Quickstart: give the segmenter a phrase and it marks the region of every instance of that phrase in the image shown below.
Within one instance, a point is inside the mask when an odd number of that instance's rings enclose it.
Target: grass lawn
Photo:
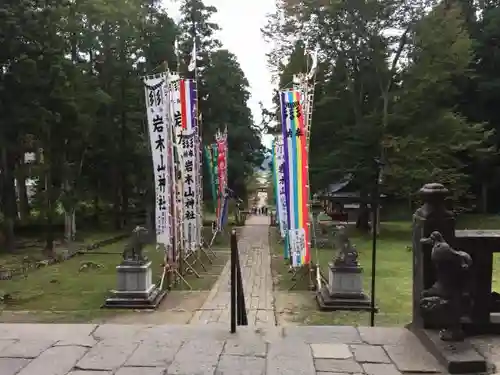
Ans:
[[[15,253],[5,253],[0,247],[0,269],[8,269],[20,267],[24,261],[28,260],[33,263],[44,260],[45,256],[41,250],[44,248],[45,242],[44,238],[39,236],[33,236],[16,238],[16,249]],[[88,231],[78,231],[77,240],[72,246],[79,247],[87,246],[96,242],[117,236],[126,232],[116,230]],[[62,242],[63,238],[63,233],[56,233],[55,248],[55,253],[61,253],[68,250]],[[215,218],[215,213],[205,212],[204,217],[205,225],[209,226]],[[234,215],[229,210],[228,225],[234,225]],[[208,240],[212,237],[207,236]]]
[[[408,220],[404,222],[386,222],[382,224],[377,247],[376,292],[376,303],[379,308],[379,312],[376,317],[376,325],[403,325],[411,322],[412,264],[411,239],[411,224]],[[367,325],[369,321],[369,313],[345,312],[320,312],[311,297],[311,303],[303,308],[297,316],[297,323],[313,325]],[[286,290],[293,284],[287,265],[283,262],[283,245],[278,243],[278,232],[272,227],[271,232],[271,240],[273,256],[273,268],[277,289]],[[352,243],[357,247],[360,255],[359,260],[364,270],[364,289],[368,294],[370,290],[371,263],[372,249],[371,235],[361,234],[351,227],[350,231]],[[500,229],[500,216],[489,216],[475,215],[462,217],[457,224],[457,228],[482,229]],[[328,264],[336,254],[332,249],[326,248],[312,251],[313,264],[317,259],[324,275],[328,278]],[[493,289],[500,292],[500,256],[496,256],[495,260]],[[300,283],[294,290],[306,290],[308,282],[304,278],[304,282]]]
[[[45,259],[45,256],[41,250],[42,250],[45,244],[45,240],[34,238],[21,238],[17,240],[17,248],[15,253],[10,253],[0,252],[0,268],[10,269],[19,267],[23,262],[26,259],[32,262],[36,262]],[[111,238],[124,233],[123,231],[106,231],[98,232],[80,232],[79,236],[82,240],[77,240],[73,245],[77,248],[87,246],[99,241]],[[66,251],[68,250],[61,244],[61,240],[55,240],[55,247],[56,253]]]
[[[8,281],[2,281],[0,291],[9,294],[11,299],[4,304],[0,304],[0,311],[22,311],[39,312],[42,316],[47,312],[52,312],[52,318],[47,318],[58,322],[65,321],[83,322],[116,314],[121,312],[105,309],[100,309],[109,291],[116,287],[116,272],[115,268],[121,261],[121,255],[125,241],[98,249],[95,253],[90,252],[84,255],[77,256],[67,261],[36,270],[28,274],[26,278],[20,278]],[[201,259],[206,268],[206,272],[198,261],[194,267],[201,277],[199,279],[192,273],[188,273],[185,277],[194,290],[210,290],[221,271],[229,256],[226,238],[221,237],[215,242],[219,248],[215,249],[217,256],[211,265],[203,255]],[[144,254],[153,262],[153,282],[159,281],[162,273],[163,252],[155,250],[154,246],[147,246]],[[101,266],[98,268],[80,271],[83,262],[92,262]],[[173,288],[179,290],[187,289],[186,285],[180,284]],[[207,235],[211,228],[204,228]]]

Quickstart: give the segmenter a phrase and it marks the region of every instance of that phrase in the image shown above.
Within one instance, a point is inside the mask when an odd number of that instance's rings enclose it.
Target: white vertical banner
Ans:
[[[277,135],[275,139],[275,150],[276,166],[277,190],[277,199],[276,206],[278,213],[280,233],[283,239],[285,237],[287,228],[287,212],[286,199],[285,176],[285,163],[284,150],[283,139],[282,135]]]
[[[198,189],[197,196],[197,240],[200,247],[202,246],[203,238],[202,230],[203,226],[203,177],[202,148],[201,131],[199,126],[196,126],[198,130],[196,136],[196,153],[197,159],[196,163],[197,167],[197,171],[196,175],[197,179],[197,185]]]
[[[184,246],[183,231],[184,209],[183,211],[183,186],[182,182],[183,168],[182,161],[183,157],[180,142],[182,131],[181,98],[180,97],[179,85],[180,77],[176,74],[170,74],[169,79],[170,111],[171,119],[174,128],[173,131],[173,141],[175,157],[175,173],[174,177],[175,185],[175,211],[177,220],[175,229],[177,236],[177,246],[182,247]]]
[[[200,185],[201,183],[199,163],[199,132],[197,114],[197,92],[196,81],[193,79],[183,79],[180,83],[180,89],[182,112],[182,118],[183,138],[186,142],[183,141],[183,157],[189,160],[189,166],[183,169],[185,173],[184,180],[184,208],[185,214],[184,233],[186,248],[190,251],[194,251],[199,248],[201,241],[201,208]],[[194,196],[190,195],[194,193]]]
[[[202,132],[201,125],[201,121],[199,117],[198,98],[197,84],[196,80],[193,80],[192,99],[191,97],[192,105],[192,112],[193,126],[196,130],[195,145],[196,155],[196,161],[195,165],[197,169],[195,174],[196,184],[198,189],[196,203],[197,224],[196,229],[196,240],[199,247],[201,248],[203,240],[203,235],[202,231],[203,225],[203,152],[203,144],[201,136]]]
[[[171,186],[169,185],[168,166],[168,120],[168,115],[167,111],[168,107],[164,90],[167,74],[163,73],[158,75],[145,77],[144,79],[146,106],[152,160],[154,171],[155,201],[155,213],[156,235],[157,243],[161,243],[167,246],[172,244],[170,235],[171,225],[170,215],[171,209]]]
[[[198,194],[197,177],[198,169],[196,163],[197,156],[196,143],[197,132],[196,129],[192,129],[190,133],[186,130],[182,138],[183,162],[183,169],[184,173],[183,180],[184,217],[184,232],[185,250],[188,252],[195,251],[199,245],[198,232],[198,217],[197,206]]]
[[[296,229],[292,229],[288,231],[290,243],[290,253],[292,260],[302,257],[303,252],[306,247],[305,230],[304,228],[300,228]]]
[[[199,247],[201,240],[201,210],[199,185],[201,181],[200,174],[198,149],[199,145],[196,112],[196,89],[194,80],[181,79],[177,76],[172,81],[170,87],[172,102],[171,112],[174,125],[175,139],[177,150],[177,163],[179,170],[177,184],[178,194],[176,203],[180,206],[181,220],[180,227],[182,246],[186,256]]]
[[[165,105],[167,116],[166,115],[167,123],[166,131],[167,149],[167,158],[168,162],[167,167],[167,177],[169,189],[169,197],[170,209],[169,213],[170,223],[170,231],[166,234],[169,238],[168,241],[169,245],[167,255],[165,261],[171,263],[177,263],[178,248],[174,242],[177,237],[176,229],[179,221],[177,214],[176,193],[176,176],[175,153],[174,142],[175,138],[174,129],[174,124],[171,109],[171,99],[169,83],[170,81],[170,74],[166,73],[167,78],[164,85],[164,90],[166,101],[166,105]]]

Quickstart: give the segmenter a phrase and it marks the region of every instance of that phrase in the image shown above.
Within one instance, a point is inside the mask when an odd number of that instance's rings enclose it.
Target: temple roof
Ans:
[[[321,200],[342,201],[345,203],[358,203],[362,201],[360,191],[356,189],[349,190],[348,188],[350,184],[354,179],[354,175],[351,173],[344,176],[340,181],[330,184],[328,188],[315,194],[315,198]],[[384,194],[380,194],[380,198],[384,198],[386,196]],[[369,201],[370,197],[368,196],[365,200]]]
[[[326,193],[329,195],[339,192],[344,189],[344,188],[350,184],[354,177],[355,176],[351,173],[352,174],[345,175],[343,179],[337,182],[333,183],[328,186],[327,191],[322,193]]]

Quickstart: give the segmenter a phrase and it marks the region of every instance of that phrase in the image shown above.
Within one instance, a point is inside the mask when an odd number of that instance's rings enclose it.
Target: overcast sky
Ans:
[[[219,10],[212,19],[222,28],[217,37],[223,42],[223,47],[235,54],[250,84],[251,97],[249,103],[256,124],[260,124],[261,120],[259,102],[260,100],[267,109],[272,106],[272,92],[271,75],[267,68],[266,52],[271,48],[264,41],[259,30],[265,23],[265,15],[275,10],[275,0],[254,0],[250,1],[236,0],[204,0],[204,4],[214,6]],[[174,20],[179,21],[179,3],[174,0],[163,0],[164,5]],[[265,136],[263,142],[266,146],[270,146],[271,136]]]

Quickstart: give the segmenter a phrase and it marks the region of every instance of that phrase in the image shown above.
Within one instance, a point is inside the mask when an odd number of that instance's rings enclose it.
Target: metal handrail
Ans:
[[[230,286],[231,293],[230,312],[231,317],[230,322],[231,326],[229,331],[235,334],[237,325],[248,325],[248,321],[246,309],[241,270],[239,259],[238,243],[237,242],[236,230],[234,228],[231,232],[231,238],[230,243],[231,253]]]

